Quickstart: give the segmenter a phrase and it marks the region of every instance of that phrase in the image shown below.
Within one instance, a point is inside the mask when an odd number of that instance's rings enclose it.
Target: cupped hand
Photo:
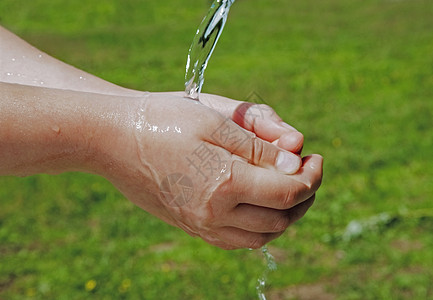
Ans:
[[[301,153],[303,147],[304,137],[300,132],[290,125],[284,122],[280,116],[267,104],[255,103],[235,100],[221,96],[204,93],[200,95],[200,102],[218,112],[223,116],[232,120],[243,128],[254,133],[258,137],[288,151],[299,154]],[[174,95],[181,97],[186,94],[183,92],[171,92],[167,94]]]
[[[151,94],[145,99],[131,98],[126,108],[118,129],[121,139],[113,138],[109,150],[104,150],[112,155],[100,170],[126,197],[140,207],[167,222],[182,229],[193,236],[199,236],[207,242],[225,249],[246,248],[257,248],[282,234],[287,227],[303,216],[313,202],[322,177],[322,159],[318,154],[302,158],[288,151],[299,152],[302,147],[302,135],[298,135],[294,129],[285,125],[274,115],[271,120],[236,116],[243,102],[231,102],[221,97],[219,101],[210,101],[215,105],[211,108],[199,102],[187,99],[178,94],[168,93]],[[289,136],[294,133],[298,138]]]

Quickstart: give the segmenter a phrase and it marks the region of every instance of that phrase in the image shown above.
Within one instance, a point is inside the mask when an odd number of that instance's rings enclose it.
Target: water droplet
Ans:
[[[42,55],[40,54],[39,53],[38,58],[42,58]]]
[[[82,76],[80,76],[79,79],[84,81],[88,79]]]
[[[8,76],[12,76],[13,74],[14,73],[7,72],[6,75]]]
[[[57,125],[53,125],[51,129],[55,132],[58,133],[60,132],[60,127]]]
[[[16,59],[14,58],[10,59],[13,61],[16,61]]]

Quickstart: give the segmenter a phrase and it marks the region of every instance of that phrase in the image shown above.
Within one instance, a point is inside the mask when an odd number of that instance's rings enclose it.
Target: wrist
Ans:
[[[142,118],[146,105],[148,94],[144,94],[140,97],[113,96],[101,95],[97,94],[97,98],[93,99],[92,109],[87,111],[85,117],[86,121],[82,123],[80,131],[87,133],[81,136],[80,147],[77,152],[79,154],[78,165],[82,171],[96,174],[104,177],[111,181],[116,177],[121,177],[125,176],[139,164],[137,152],[137,143],[134,133],[140,126],[144,126],[144,121]]]
[[[110,159],[116,156],[116,152],[127,139],[124,128],[128,126],[128,110],[127,106],[134,102],[134,98],[87,93],[3,83],[0,82],[0,175],[12,175],[23,176],[41,173],[55,174],[70,171],[83,171],[95,173],[101,172],[111,164]]]

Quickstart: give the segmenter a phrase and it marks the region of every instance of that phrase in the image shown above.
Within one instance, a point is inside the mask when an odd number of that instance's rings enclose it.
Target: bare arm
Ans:
[[[71,90],[97,93],[124,96],[139,96],[143,94],[142,92],[124,88],[113,84],[58,60],[32,46],[25,41],[0,26],[0,81],[5,82],[34,86]]]
[[[111,124],[116,124],[116,118],[120,115],[125,115],[125,110],[129,105],[127,97],[114,96],[101,94],[78,92],[66,90],[44,88],[0,82],[0,175],[12,175],[23,176],[41,173],[59,173],[67,171],[76,171],[97,172],[95,156],[100,149],[110,147],[110,143],[118,143],[122,136],[118,135]],[[98,152],[99,156],[104,152]]]

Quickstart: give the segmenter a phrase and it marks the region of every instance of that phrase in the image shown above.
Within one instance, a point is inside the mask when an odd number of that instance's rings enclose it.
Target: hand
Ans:
[[[284,122],[271,107],[265,104],[258,104],[235,100],[217,95],[207,94],[200,94],[200,102],[218,112],[223,116],[231,119],[241,127],[256,134],[256,136],[281,148],[294,153],[301,154],[304,139],[302,134],[293,127]],[[162,93],[181,97],[186,94],[183,92],[171,92],[169,93]]]
[[[117,134],[120,138],[116,141],[112,133],[108,136],[110,148],[100,147],[105,153],[94,157],[103,157],[102,162],[110,162],[96,172],[106,177],[129,199],[140,207],[167,222],[184,230],[192,236],[199,236],[208,242],[225,249],[247,248],[257,248],[282,234],[287,227],[303,216],[314,201],[314,195],[320,184],[322,175],[322,158],[317,155],[306,157],[301,161],[297,155],[283,150],[277,146],[286,129],[273,134],[270,129],[275,126],[257,122],[253,129],[270,141],[265,141],[251,132],[241,128],[232,120],[196,101],[186,99],[173,93],[150,94],[146,99],[131,98],[121,123],[129,126],[119,126]],[[277,145],[270,143],[274,138]]]
[[[233,100],[225,97],[209,94],[202,94],[200,101],[207,106],[211,107],[225,116],[230,118],[237,124],[245,129],[255,133],[260,138],[266,141],[271,142],[279,147],[291,152],[300,154],[303,147],[303,135],[293,127],[284,122],[271,107],[265,104],[258,104]]]

